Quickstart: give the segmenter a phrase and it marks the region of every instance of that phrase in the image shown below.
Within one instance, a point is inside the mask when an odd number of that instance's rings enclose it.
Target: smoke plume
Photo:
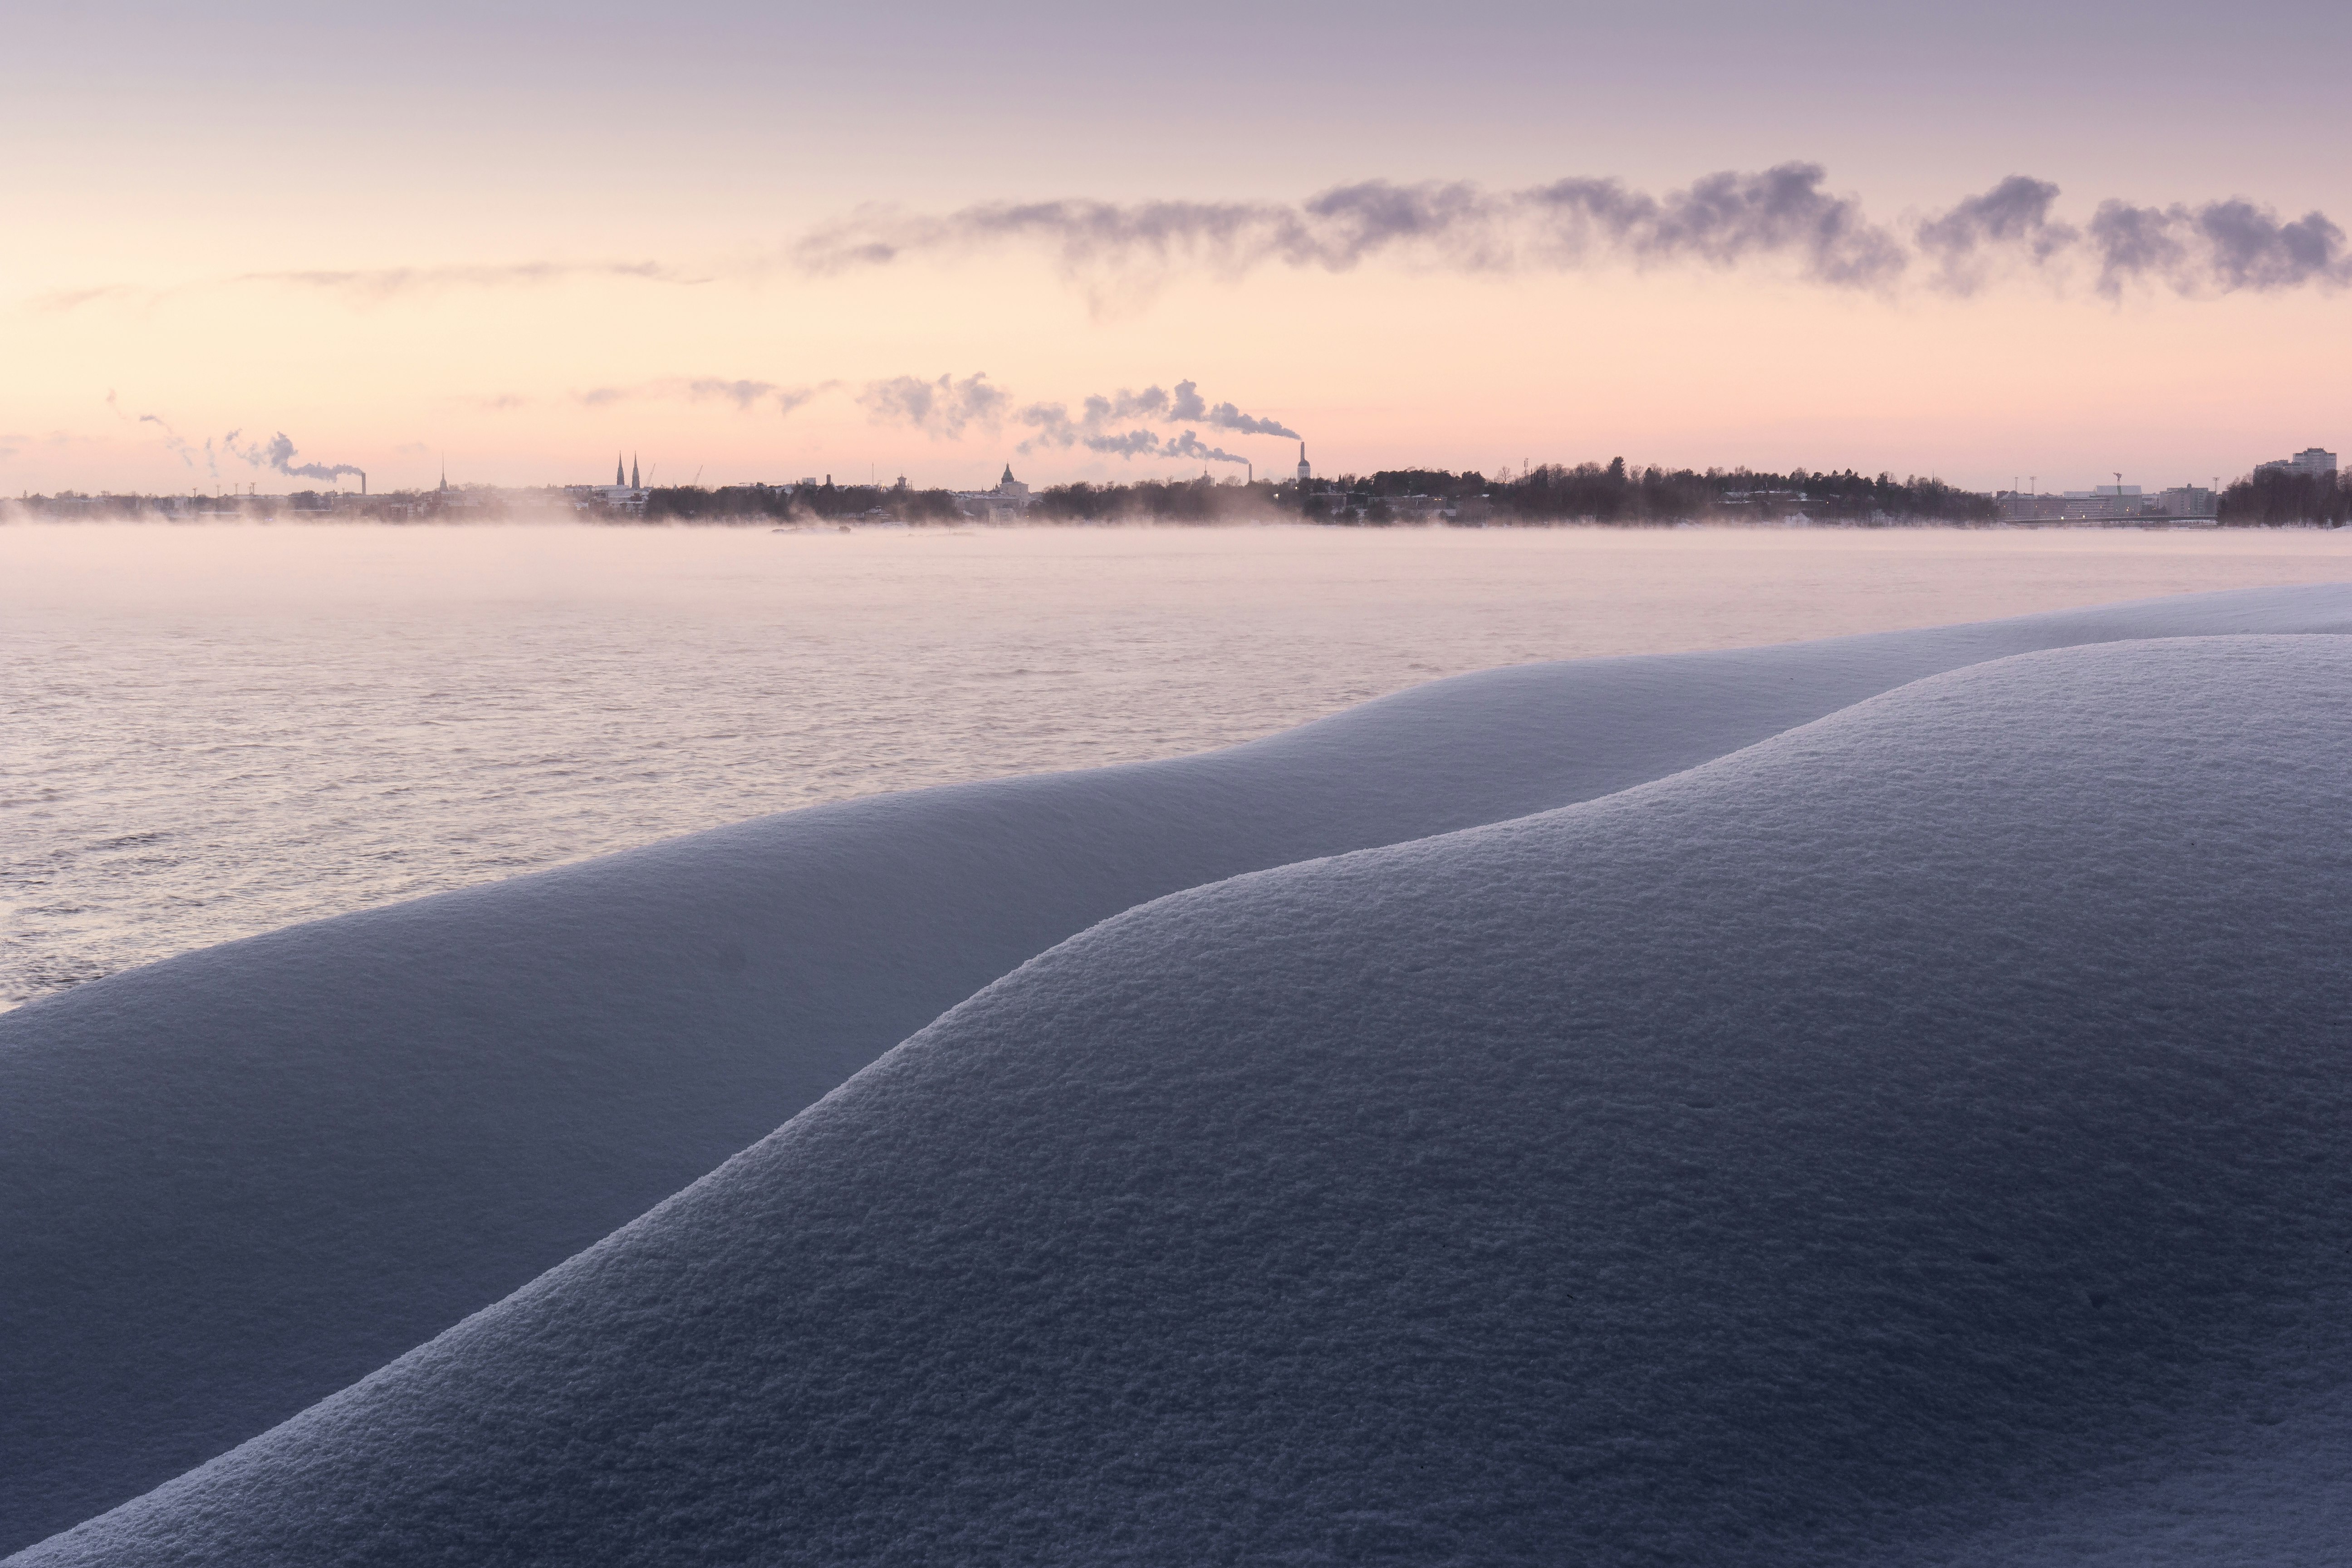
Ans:
[[[1185,430],[1176,437],[1164,441],[1160,453],[1167,458],[1233,464],[1245,464],[1249,459],[1202,442],[1192,430]]]
[[[239,444],[241,430],[233,430],[221,439],[222,449],[257,469],[266,468],[286,477],[331,480],[346,476],[361,476],[364,470],[353,465],[297,462],[298,449],[285,433],[278,431],[267,444],[257,441]]]
[[[1036,403],[1021,409],[1014,418],[1034,432],[1016,449],[1021,452],[1078,447],[1108,456],[1176,458],[1242,464],[1248,459],[1202,443],[1194,430],[1166,439],[1147,427],[1117,428],[1131,421],[1198,425],[1241,434],[1299,439],[1297,432],[1275,420],[1244,413],[1230,402],[1209,405],[1192,380],[1177,381],[1172,393],[1154,384],[1139,392],[1126,390],[1085,397],[1075,417],[1066,404]]]
[[[207,477],[217,478],[218,472],[212,442],[208,439],[199,447],[181,436],[170,423],[159,415],[144,413],[133,416],[123,412],[114,389],[108,389],[104,401],[116,418],[133,426],[152,425],[162,432],[162,445],[180,458],[186,468],[194,469],[199,454],[203,457]]]

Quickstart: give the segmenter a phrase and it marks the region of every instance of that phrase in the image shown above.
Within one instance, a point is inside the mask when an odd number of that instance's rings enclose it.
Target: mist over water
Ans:
[[[1179,754],[1255,737],[1422,680],[1515,661],[1735,646],[1975,619],[2171,593],[2352,578],[2352,533],[1923,531],[908,530],[793,533],[722,530],[90,527],[0,527],[0,633],[7,743],[0,752],[0,1005],[215,942],[599,854],[757,815],[886,790]]]

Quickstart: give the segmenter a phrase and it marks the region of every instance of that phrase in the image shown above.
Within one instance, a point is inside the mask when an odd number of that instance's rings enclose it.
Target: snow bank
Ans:
[[[2139,1520],[2134,1561],[2341,1561],[2352,1294],[2352,642],[2311,637],[2189,640],[2036,654],[1927,679],[1675,778],[1514,823],[1258,874],[1171,897],[1087,931],[979,994],[697,1185],[512,1297],[272,1433],[16,1560],[32,1564],[1001,1561],[1861,1563],[2095,1561],[2113,1519]]]
[[[2323,588],[2228,594],[1969,626],[1727,653],[1525,667],[1436,683],[1252,745],[1169,763],[932,791],[791,814],[527,879],[278,932],[120,975],[0,1016],[0,1551],[37,1538],[153,1486],[323,1397],[514,1289],[713,1168],[960,1000],[1051,944],[1145,900],[1253,869],[1523,816],[1670,774],[1927,674],[2026,649],[2124,637],[2237,631],[2352,630],[2352,590]]]

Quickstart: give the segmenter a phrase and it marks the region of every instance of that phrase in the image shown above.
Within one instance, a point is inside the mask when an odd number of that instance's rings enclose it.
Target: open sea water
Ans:
[[[1408,685],[1508,662],[1737,646],[1962,621],[2197,590],[2352,579],[2352,531],[1133,529],[737,530],[18,525],[0,531],[0,1007],[212,942],[589,857],[757,815],[884,791],[1180,754],[1256,737]]]

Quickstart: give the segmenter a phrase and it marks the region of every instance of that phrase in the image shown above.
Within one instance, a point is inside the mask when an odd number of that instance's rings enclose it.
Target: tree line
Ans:
[[[2352,521],[2352,478],[2338,474],[2311,474],[2270,468],[2257,471],[2229,485],[2218,499],[2217,510],[2223,525],[2278,525],[2315,522],[2337,527]]]
[[[691,486],[653,488],[646,492],[643,514],[646,521],[803,520],[886,520],[913,523],[954,521],[964,516],[954,493],[945,489],[914,489],[903,482],[888,487],[867,485],[835,486],[829,479],[822,485],[777,486],[752,485],[705,488]]]
[[[1387,469],[1316,480],[1302,494],[1295,481],[1169,480],[1057,485],[1039,491],[1025,516],[1036,521],[1128,521],[1195,524],[1293,520],[1360,527],[1428,522],[1536,525],[1568,521],[1627,526],[1694,521],[1809,521],[1853,525],[1984,522],[1998,516],[1996,498],[1930,478],[1843,470],[1633,468],[1620,459],[1530,467],[1515,476],[1423,468]],[[647,490],[642,511],[592,507],[589,514],[614,521],[892,521],[914,524],[950,523],[968,519],[954,491],[895,485],[836,485],[662,486]],[[22,513],[47,517],[249,516],[328,512],[352,521],[426,521],[467,510],[496,515],[514,501],[572,505],[568,491],[504,492],[469,488],[462,492],[392,492],[368,497],[306,491],[281,498],[56,494],[6,504]],[[2352,477],[2266,468],[2237,479],[2217,500],[2221,522],[2237,526],[2352,523]]]
[[[1998,515],[1995,498],[1932,479],[1843,471],[1766,473],[1748,469],[1631,468],[1621,457],[1607,463],[1533,466],[1516,476],[1419,468],[1392,469],[1313,481],[1302,495],[1295,482],[1244,484],[1209,479],[1054,486],[1040,493],[1032,514],[1044,519],[1211,522],[1289,516],[1334,524],[1379,525],[1416,521],[1536,523],[1575,521],[1632,525],[1685,521],[1781,521],[1798,513],[1810,521],[1844,522],[1986,521]]]

